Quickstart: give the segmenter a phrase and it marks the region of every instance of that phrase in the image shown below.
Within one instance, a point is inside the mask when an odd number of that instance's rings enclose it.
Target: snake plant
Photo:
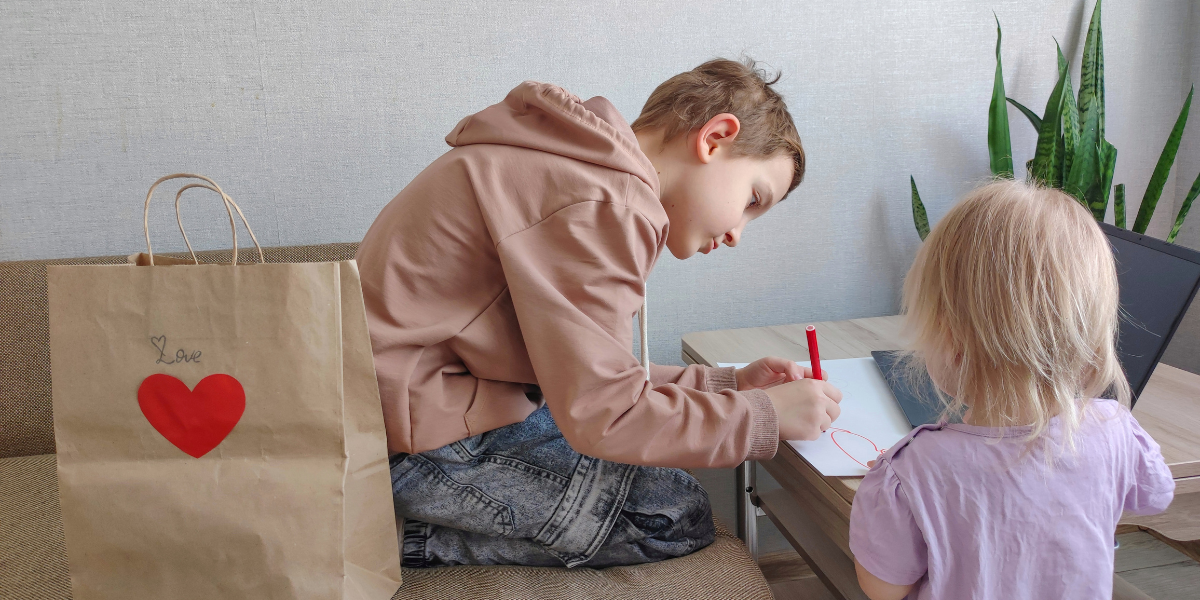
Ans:
[[[1026,163],[1028,180],[1065,191],[1091,210],[1095,220],[1103,221],[1109,204],[1118,149],[1104,138],[1104,68],[1101,20],[1101,0],[1097,0],[1090,21],[1084,45],[1079,91],[1077,97],[1072,89],[1067,60],[1058,48],[1058,78],[1041,116],[1005,94],[1001,58],[1001,30],[997,17],[996,69],[988,122],[988,144],[991,171],[996,178],[1013,178],[1011,141],[1007,113],[1008,103],[1018,109],[1030,122],[1038,134],[1034,158]],[[1133,232],[1144,234],[1152,217],[1177,154],[1190,109],[1194,87],[1187,97],[1153,172],[1132,227]],[[1166,242],[1174,242],[1193,202],[1200,193],[1200,174],[1182,203]],[[910,176],[914,222],[919,235],[923,241],[929,232],[929,224],[914,179]],[[1118,184],[1113,193],[1115,226],[1125,228],[1125,184]]]

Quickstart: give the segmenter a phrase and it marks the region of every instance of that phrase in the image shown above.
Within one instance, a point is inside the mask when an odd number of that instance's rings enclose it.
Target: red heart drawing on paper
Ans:
[[[852,460],[865,468],[869,468],[866,463],[872,460],[876,460],[887,448],[881,449],[871,440],[866,437],[851,431],[835,427],[831,427],[828,431],[831,439],[836,446]],[[843,434],[840,438],[838,434]]]
[[[192,391],[180,379],[164,374],[155,374],[146,378],[138,389],[138,402],[142,412],[153,427],[177,448],[194,457],[200,458],[221,443],[239,421],[245,409],[245,394],[242,386],[234,377],[224,374],[214,374],[203,378]]]

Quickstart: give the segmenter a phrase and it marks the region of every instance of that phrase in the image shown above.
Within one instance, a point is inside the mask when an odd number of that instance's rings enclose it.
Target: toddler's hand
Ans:
[[[758,360],[736,371],[737,390],[765,389],[784,383],[801,379],[813,377],[811,369],[807,367],[802,367],[793,361],[777,357],[767,357]]]
[[[878,459],[870,460],[866,463],[868,469],[872,468],[877,463]],[[880,450],[880,456],[887,452],[888,448],[884,448]]]

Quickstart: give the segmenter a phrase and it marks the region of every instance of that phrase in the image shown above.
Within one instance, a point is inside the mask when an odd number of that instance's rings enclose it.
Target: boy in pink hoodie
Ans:
[[[786,105],[753,64],[717,59],[672,78],[657,88],[631,127],[604,97],[584,101],[555,86],[526,81],[502,102],[463,119],[446,138],[452,149],[426,168],[384,208],[362,242],[358,255],[388,438],[396,510],[404,519],[403,565],[417,567],[462,564],[515,564],[599,567],[646,562],[687,554],[713,541],[708,495],[682,467],[725,467],[772,456],[780,439],[815,439],[838,416],[840,392],[790,361],[767,357],[743,369],[657,366],[632,354],[632,319],[644,302],[646,278],[665,247],[680,259],[737,244],[748,222],[766,213],[801,182],[805,157]]]

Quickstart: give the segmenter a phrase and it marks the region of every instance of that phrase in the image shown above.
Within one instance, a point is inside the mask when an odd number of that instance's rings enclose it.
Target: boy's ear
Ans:
[[[713,117],[698,129],[694,143],[694,150],[699,160],[703,163],[709,163],[719,152],[731,150],[734,140],[740,131],[740,122],[736,116],[730,113],[722,113]]]

